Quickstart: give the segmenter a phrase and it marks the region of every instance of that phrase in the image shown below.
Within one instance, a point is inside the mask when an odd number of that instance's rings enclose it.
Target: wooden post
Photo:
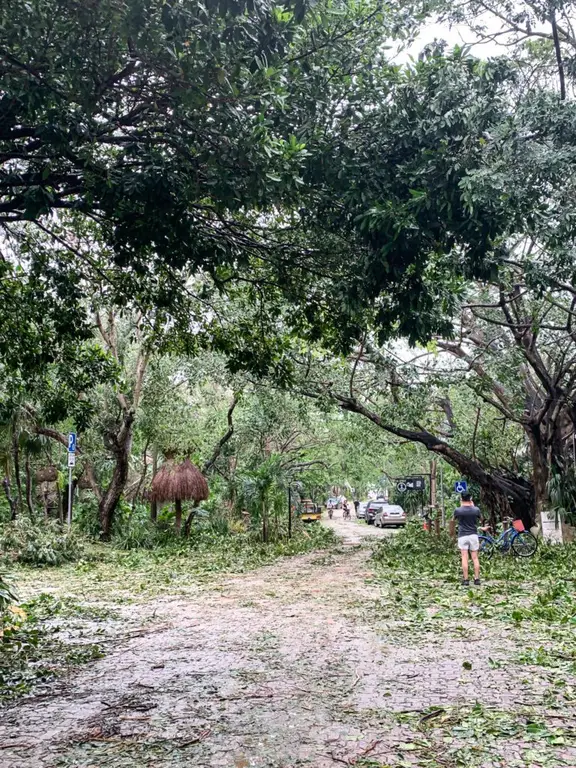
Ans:
[[[178,535],[181,533],[182,519],[182,502],[179,498],[175,502],[175,530]]]
[[[152,477],[155,477],[158,469],[158,452],[157,447],[158,446],[154,445],[152,455]],[[157,519],[158,509],[158,505],[157,500],[153,499],[150,504],[150,518],[152,522],[156,523]]]
[[[435,529],[436,535],[440,535],[440,517],[438,513],[437,502],[437,461],[435,458],[430,460],[430,486],[431,506],[435,513]]]
[[[440,463],[440,496],[441,514],[441,518],[442,528],[445,528],[446,524],[446,517],[444,497],[443,467],[443,463]]]

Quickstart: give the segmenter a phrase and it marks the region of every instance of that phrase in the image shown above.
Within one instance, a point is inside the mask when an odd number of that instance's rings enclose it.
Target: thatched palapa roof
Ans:
[[[198,468],[187,459],[180,463],[176,463],[167,460],[153,478],[150,491],[150,499],[158,502],[185,500],[193,500],[197,502],[208,498],[209,492],[207,481]]]
[[[36,479],[38,483],[49,482],[56,482],[58,479],[58,469],[54,466],[49,466],[38,469],[36,473]]]

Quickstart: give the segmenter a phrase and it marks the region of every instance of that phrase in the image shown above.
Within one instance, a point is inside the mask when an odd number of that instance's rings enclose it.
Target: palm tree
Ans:
[[[268,543],[270,536],[270,521],[273,514],[276,520],[276,530],[278,526],[278,514],[285,508],[289,478],[282,464],[282,457],[276,453],[267,458],[253,471],[245,475],[241,489],[241,496],[239,500],[250,513],[253,523],[262,525],[262,540]]]

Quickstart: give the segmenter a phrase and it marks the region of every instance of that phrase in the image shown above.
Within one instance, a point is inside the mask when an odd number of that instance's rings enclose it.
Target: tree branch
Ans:
[[[240,398],[240,393],[235,393],[232,401],[228,409],[227,416],[228,429],[218,442],[210,459],[206,461],[202,468],[202,474],[206,474],[214,465],[221,453],[224,446],[232,437],[234,433],[233,413]]]

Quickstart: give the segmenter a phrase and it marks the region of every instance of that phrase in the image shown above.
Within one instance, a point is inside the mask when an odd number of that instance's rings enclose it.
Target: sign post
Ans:
[[[69,528],[71,528],[72,516],[72,470],[75,465],[77,438],[76,433],[69,433],[68,438],[68,504],[67,523]]]

